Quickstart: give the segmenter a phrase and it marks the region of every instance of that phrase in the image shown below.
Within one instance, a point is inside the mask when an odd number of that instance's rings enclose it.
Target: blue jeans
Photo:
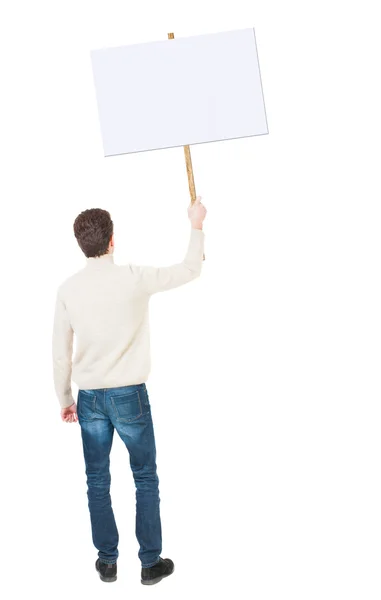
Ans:
[[[159,482],[156,466],[156,450],[151,410],[146,384],[141,384],[113,388],[85,390],[78,390],[77,407],[78,421],[80,425],[87,479],[87,492],[93,542],[98,551],[98,558],[105,563],[115,563],[119,555],[118,548],[119,536],[113,512],[110,494],[111,477],[109,467],[114,427],[128,449],[131,467],[136,487],[136,535],[140,548],[138,554],[142,567],[149,567],[158,562],[162,548],[160,511]]]

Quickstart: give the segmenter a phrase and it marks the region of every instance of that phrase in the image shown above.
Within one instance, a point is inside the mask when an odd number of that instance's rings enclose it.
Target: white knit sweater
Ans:
[[[114,264],[113,254],[106,254],[96,258],[87,258],[85,267],[64,281],[57,290],[52,341],[53,371],[55,389],[61,408],[67,407],[74,403],[71,386],[72,379],[80,389],[94,389],[124,386],[146,382],[150,371],[150,349],[148,304],[150,296],[155,293],[177,287],[190,281],[201,274],[204,248],[204,234],[202,230],[192,228],[188,248],[183,262],[166,267],[158,267]],[[74,333],[76,337],[76,353],[72,359]]]

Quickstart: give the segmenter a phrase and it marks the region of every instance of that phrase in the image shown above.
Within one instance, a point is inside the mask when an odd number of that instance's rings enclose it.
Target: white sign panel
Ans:
[[[225,140],[268,133],[254,30],[246,29],[96,50],[91,51],[94,80],[105,156]]]

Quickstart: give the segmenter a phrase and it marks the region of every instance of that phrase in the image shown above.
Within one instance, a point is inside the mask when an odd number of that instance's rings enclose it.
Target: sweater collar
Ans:
[[[106,253],[98,257],[87,257],[86,260],[86,265],[88,268],[92,268],[98,266],[102,266],[112,264],[114,263],[114,259],[113,254]]]

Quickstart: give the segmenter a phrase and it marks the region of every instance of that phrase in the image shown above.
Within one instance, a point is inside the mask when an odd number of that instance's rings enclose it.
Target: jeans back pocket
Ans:
[[[111,396],[110,397],[117,420],[124,422],[131,422],[136,420],[141,417],[143,413],[139,390],[134,390],[134,391]]]
[[[77,406],[77,410],[78,418],[82,420],[89,421],[93,421],[96,417],[96,395],[90,392],[86,392],[80,389],[78,392]]]

